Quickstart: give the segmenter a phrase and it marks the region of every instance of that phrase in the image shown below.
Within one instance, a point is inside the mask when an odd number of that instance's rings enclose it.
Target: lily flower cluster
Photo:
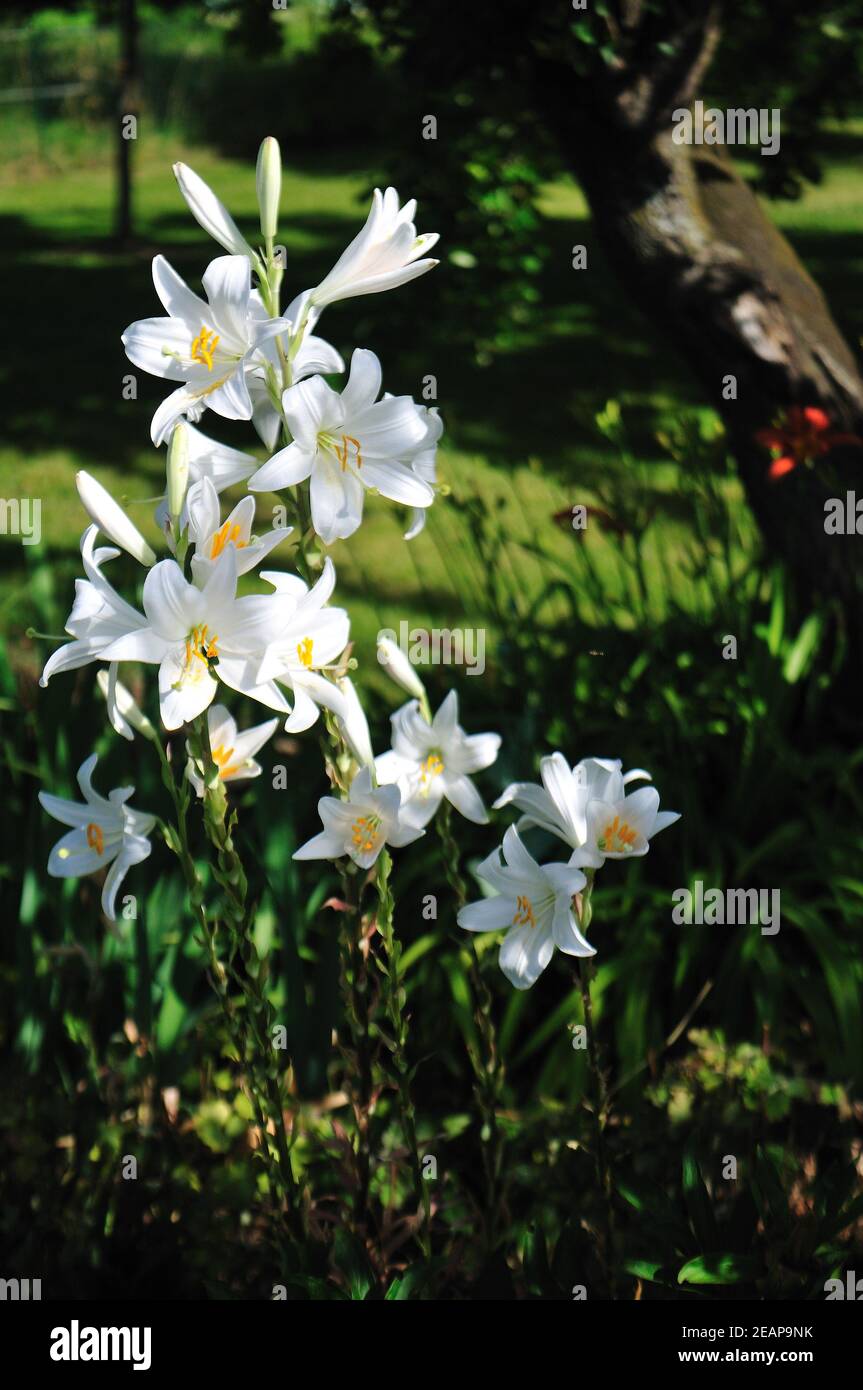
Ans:
[[[295,852],[294,859],[336,859],[346,855],[363,870],[373,867],[385,845],[400,847],[421,838],[445,797],[467,819],[483,825],[489,819],[484,803],[468,775],[489,767],[496,759],[501,741],[496,733],[469,735],[459,726],[457,694],[452,690],[432,718],[426,693],[418,677],[403,657],[404,666],[391,662],[389,672],[396,683],[420,694],[391,715],[392,749],[374,759],[367,723],[358,704],[352,710],[346,741],[351,747],[367,750],[351,783],[347,802],[331,797],[322,797],[318,807],[324,830]]]
[[[125,663],[156,667],[161,726],[170,734],[191,725],[185,774],[197,795],[206,798],[213,767],[223,784],[260,776],[256,755],[280,725],[294,735],[311,729],[324,709],[349,768],[318,806],[323,829],[294,853],[297,860],[350,860],[363,872],[374,868],[385,846],[400,848],[420,839],[436,815],[456,813],[484,825],[489,815],[472,777],[494,764],[502,741],[496,733],[469,734],[461,727],[455,690],[433,715],[424,686],[400,649],[382,639],[378,657],[411,699],[392,715],[391,749],[375,757],[366,717],[349,676],[350,623],[347,611],[333,604],[336,568],[320,548],[352,535],[361,524],[367,490],[409,508],[407,539],[419,533],[435,497],[436,450],[443,426],[439,416],[404,395],[382,394],[382,366],[372,350],[356,348],[341,391],[325,378],[345,371],[341,355],[314,331],[324,309],[342,300],[395,288],[433,269],[434,235],[416,235],[413,200],[401,207],[395,190],[376,191],[364,226],[319,285],[301,291],[281,313],[282,256],[275,249],[281,181],[279,146],[269,137],[262,145],[256,174],[263,246],[254,250],[212,190],[186,165],[174,166],[180,189],[196,221],[226,250],[203,271],[203,299],[158,255],[152,278],[165,315],[134,322],[121,336],[131,362],[174,385],[151,421],[153,444],[167,444],[166,488],[155,515],[166,553],[158,556],[121,504],[91,475],[78,473],[78,494],[91,522],[81,537],[82,569],[66,628],[70,640],[48,658],[40,681],[95,663],[110,725],[121,737],[153,740],[167,766],[160,735],[119,678]],[[627,792],[628,784],[649,774],[593,757],[573,767],[557,752],[541,762],[542,785],[513,783],[495,803],[495,810],[513,803],[523,816],[477,871],[493,895],[463,907],[457,920],[468,931],[506,930],[499,958],[504,975],[520,990],[532,986],[557,949],[576,958],[595,954],[587,938],[594,874],[608,860],[644,855],[652,836],[679,817],[661,810],[653,787]],[[48,872],[64,878],[106,870],[101,907],[111,919],[126,870],[148,857],[156,817],[129,808],[132,787],[101,797],[92,787],[95,754],[78,771],[84,804],[41,793],[43,809],[71,829],[50,853]],[[229,420],[251,420],[270,456],[266,462],[211,439],[196,427],[206,410]],[[534,826],[568,846],[569,861],[539,865],[526,848],[519,832]],[[295,522],[255,532],[256,493],[288,489],[282,512]],[[107,572],[124,550],[141,569],[140,604],[121,594]],[[269,718],[242,732],[223,700],[232,690],[266,708]],[[292,569],[261,570],[262,561],[290,541],[296,548]],[[249,491],[223,516],[221,493],[240,483]],[[252,575],[268,587],[264,593],[240,593],[239,580]]]
[[[585,936],[591,920],[591,898],[596,870],[608,860],[645,856],[653,836],[679,819],[679,813],[659,810],[660,795],[652,786],[627,793],[630,782],[650,779],[650,774],[638,768],[623,774],[621,761],[590,757],[571,767],[560,751],[540,760],[541,785],[526,782],[510,784],[495,803],[495,810],[511,804],[523,813],[516,826],[506,830],[502,845],[478,866],[477,875],[491,890],[491,896],[465,906],[458,915],[459,926],[476,933],[507,928],[498,958],[502,971],[518,990],[531,987],[551,961],[555,948],[572,957],[591,957],[596,952]],[[538,827],[559,840],[572,851],[567,862],[540,865],[527,850],[518,831]]]
[[[353,535],[362,521],[366,490],[408,507],[408,535],[417,535],[435,498],[435,450],[443,427],[438,415],[405,396],[382,394],[382,367],[372,350],[356,349],[341,392],[324,378],[344,371],[343,358],[313,331],[323,310],[339,301],[396,287],[433,269],[435,234],[416,234],[414,200],[401,206],[395,189],[375,192],[365,225],[319,284],[298,293],[283,314],[279,306],[284,257],[275,247],[282,177],[278,144],[270,137],[262,144],[256,175],[263,247],[254,250],[214,192],[189,167],[174,166],[180,190],[197,222],[228,252],[213,259],[202,274],[203,296],[196,295],[161,255],[153,261],[153,281],[164,315],[134,322],[121,337],[133,364],[173,384],[150,424],[153,444],[167,446],[166,489],[155,514],[167,553],[159,557],[121,504],[89,473],[77,474],[78,494],[91,522],[81,537],[82,571],[66,627],[70,640],[50,656],[40,677],[43,687],[55,675],[96,663],[111,726],[125,738],[161,739],[119,678],[126,662],[156,667],[161,724],[170,734],[206,716],[211,755],[223,782],[259,775],[255,755],[281,722],[291,734],[308,730],[326,708],[360,769],[347,802],[352,827],[367,812],[366,831],[351,832],[344,852],[364,861],[383,843],[404,843],[422,833],[421,824],[403,821],[399,786],[378,787],[362,708],[347,677],[350,625],[347,611],[331,604],[337,578],[333,562],[314,547]],[[110,867],[102,908],[113,917],[117,887],[128,867],[146,857],[155,818],[127,810],[130,789],[112,792],[105,802],[91,790],[92,757],[78,772],[86,806],[43,795],[45,810],[74,829],[52,852],[48,872],[66,877]],[[196,428],[205,412],[227,419],[250,420],[271,456],[267,462],[219,443]],[[296,522],[255,533],[256,492],[289,489],[282,511]],[[242,733],[225,705],[213,703],[227,691],[239,692],[275,714]],[[123,550],[141,565],[140,604],[122,595],[109,572]],[[297,546],[295,569],[259,570],[264,558],[288,540]],[[220,494],[239,483],[250,489],[225,516]],[[190,750],[187,773],[196,792],[204,792],[203,771]],[[242,594],[237,581],[255,573],[270,591]],[[476,809],[477,800],[453,771],[456,798]]]

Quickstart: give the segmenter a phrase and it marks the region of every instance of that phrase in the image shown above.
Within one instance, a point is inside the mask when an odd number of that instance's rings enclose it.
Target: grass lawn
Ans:
[[[436,310],[435,278],[471,273],[449,264],[399,292],[411,328],[406,340],[392,331],[390,295],[353,300],[329,309],[319,330],[347,354],[354,345],[375,347],[383,360],[385,389],[420,396],[423,376],[435,373],[446,427],[439,472],[455,500],[479,497],[503,537],[498,561],[524,599],[512,611],[516,622],[551,573],[580,561],[573,548],[588,545],[591,563],[612,595],[617,585],[615,547],[598,531],[582,542],[552,517],[579,502],[594,503],[610,481],[633,483],[632,468],[590,423],[608,397],[620,399],[631,428],[638,478],[660,521],[645,555],[649,607],[659,620],[671,599],[688,607],[709,604],[709,594],[676,569],[691,522],[676,465],[662,459],[653,433],[660,422],[699,404],[681,364],[658,351],[605,265],[578,188],[564,181],[547,187],[542,208],[551,255],[537,311],[487,366],[452,350]],[[214,248],[187,213],[171,173],[172,160],[184,159],[211,183],[250,235],[256,225],[253,168],[155,133],[136,143],[135,207],[138,241],[134,251],[116,251],[110,241],[113,183],[110,150],[94,146],[80,164],[37,165],[25,179],[18,164],[0,182],[0,243],[7,263],[6,308],[10,332],[3,364],[4,427],[0,461],[0,495],[42,498],[43,544],[25,549],[13,538],[0,539],[0,629],[16,635],[33,620],[27,563],[52,558],[63,612],[79,567],[77,543],[85,521],[74,488],[74,470],[84,466],[127,502],[145,532],[152,534],[150,498],[161,490],[164,460],[149,444],[148,419],[165,388],[139,372],[139,399],[125,402],[121,383],[129,368],[118,337],[128,322],[159,312],[148,270],[153,253],[161,250],[194,285]],[[399,543],[404,514],[387,502],[371,499],[361,534],[333,548],[342,593],[351,609],[361,657],[377,628],[409,621],[494,624],[484,566],[467,534],[464,513],[443,496],[432,510],[426,532],[410,545]],[[838,133],[836,155],[822,184],[796,203],[778,203],[771,210],[820,282],[853,342],[863,330],[863,258],[857,233],[863,214],[859,161],[863,130],[855,126]],[[287,151],[282,203],[287,295],[319,279],[361,223],[369,184],[387,176],[358,158],[357,168],[297,167]],[[253,432],[207,415],[206,432],[249,450]],[[590,270],[576,274],[570,268],[570,246],[579,240],[588,244]],[[740,547],[755,543],[741,504]],[[434,208],[420,209],[420,230],[434,226]]]

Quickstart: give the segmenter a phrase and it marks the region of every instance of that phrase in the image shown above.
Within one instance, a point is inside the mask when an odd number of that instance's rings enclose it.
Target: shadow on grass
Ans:
[[[356,299],[328,310],[320,329],[347,356],[354,345],[373,346],[382,359],[386,389],[421,396],[424,377],[435,374],[449,448],[482,456],[503,473],[534,458],[564,486],[587,488],[624,466],[608,442],[589,428],[591,418],[610,396],[625,400],[633,448],[645,460],[658,456],[654,434],[658,410],[702,405],[683,361],[670,351],[657,351],[663,326],[653,331],[626,301],[586,221],[546,219],[541,232],[550,254],[539,284],[540,298],[488,366],[479,366],[467,342],[452,336],[451,302],[462,272],[444,261],[438,271],[388,295]],[[15,327],[13,352],[7,352],[0,374],[4,400],[4,443],[25,457],[51,452],[69,455],[76,466],[128,468],[136,486],[158,484],[162,457],[153,450],[151,469],[141,461],[147,456],[150,418],[168,387],[136,370],[137,400],[123,400],[123,381],[131,372],[119,335],[128,322],[160,312],[150,274],[149,256],[158,247],[197,290],[209,247],[181,210],[152,217],[139,244],[121,253],[93,236],[62,243],[16,215],[0,218],[0,244],[11,270],[6,283],[6,316]],[[863,271],[853,236],[828,230],[793,235],[795,245],[822,285],[852,341],[863,326],[860,294]],[[284,296],[317,282],[346,244],[346,219],[324,215],[286,215],[283,240],[292,246]],[[207,415],[204,430],[234,446],[250,448],[250,427]],[[590,247],[589,272],[573,272],[569,248],[579,239]],[[13,476],[2,487],[9,496],[16,490]]]

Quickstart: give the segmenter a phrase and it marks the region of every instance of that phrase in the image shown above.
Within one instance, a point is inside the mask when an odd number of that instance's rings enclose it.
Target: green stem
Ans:
[[[482,1154],[486,1183],[486,1238],[489,1249],[494,1245],[499,1214],[500,1192],[499,1186],[503,1162],[503,1137],[496,1117],[504,1079],[503,1063],[500,1057],[492,1014],[492,996],[481,970],[481,966],[472,935],[468,933],[466,942],[459,934],[459,947],[468,952],[468,973],[475,1003],[474,1015],[481,1041],[483,1055],[479,1056],[472,1045],[467,1048],[475,1079],[474,1092],[483,1121],[481,1138]],[[445,876],[456,900],[456,912],[467,902],[467,888],[459,866],[459,849],[452,832],[452,815],[449,803],[444,800],[437,814],[436,825],[441,846]]]
[[[234,815],[229,816],[225,788],[211,753],[206,716],[200,715],[191,725],[190,746],[202,769],[204,786],[204,822],[207,834],[216,852],[215,876],[223,890],[228,910],[228,971],[244,995],[245,1006],[242,1020],[237,1019],[234,1042],[247,1078],[261,1133],[261,1141],[270,1171],[271,1189],[283,1195],[295,1235],[301,1235],[299,1192],[293,1171],[281,1097],[271,1060],[272,1044],[272,1012],[264,987],[262,965],[250,936],[254,910],[248,902],[247,878],[232,838]],[[268,1120],[274,1127],[276,1148],[273,1153]],[[227,996],[227,979],[223,989]]]
[[[370,1107],[373,1088],[373,1055],[370,1032],[369,987],[367,968],[362,949],[363,919],[361,904],[362,885],[353,866],[341,861],[340,866],[343,898],[348,907],[341,936],[342,960],[341,978],[346,1014],[351,1031],[356,1065],[356,1079],[350,1075],[347,1080],[351,1096],[357,1130],[357,1189],[355,1201],[356,1221],[364,1228],[368,1225],[370,1178]]]
[[[604,1212],[604,1241],[603,1264],[610,1295],[614,1297],[613,1261],[614,1257],[614,1219],[611,1175],[605,1144],[605,1127],[608,1116],[608,1094],[605,1074],[601,1064],[598,1041],[594,1027],[591,992],[592,967],[588,959],[576,961],[576,969],[581,995],[588,1045],[588,1057],[595,1090],[593,1109],[595,1144],[595,1160],[597,1180]]]
[[[382,849],[377,864],[376,883],[379,902],[377,925],[384,945],[385,961],[385,1000],[392,1032],[390,1047],[401,1123],[411,1165],[417,1202],[424,1214],[417,1237],[424,1256],[430,1256],[430,1200],[427,1183],[423,1179],[415,1125],[415,1112],[410,1088],[409,1067],[406,1055],[407,1021],[403,1013],[404,993],[402,988],[400,964],[401,947],[395,938],[393,922],[394,899],[389,885],[391,862],[387,849]]]

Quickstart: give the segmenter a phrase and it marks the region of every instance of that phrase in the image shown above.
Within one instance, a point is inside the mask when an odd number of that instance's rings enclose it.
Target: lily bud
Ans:
[[[180,421],[174,428],[168,448],[167,461],[167,499],[172,528],[177,526],[183,507],[187,490],[189,474],[189,450],[188,431],[186,425]]]
[[[262,235],[269,240],[275,237],[277,231],[281,184],[281,161],[278,141],[274,137],[269,136],[262,141],[257,159],[256,178],[257,195],[260,211],[260,222]]]
[[[379,663],[385,667],[389,676],[406,691],[421,701],[426,699],[425,688],[402,650],[391,638],[379,636],[377,643],[377,656]]]
[[[374,758],[367,720],[355,688],[349,677],[345,676],[338,680],[338,687],[345,698],[346,716],[336,715],[336,723],[340,734],[359,766],[373,766]]]
[[[144,736],[152,740],[157,740],[158,734],[152,723],[143,713],[128,690],[117,678],[117,663],[112,663],[107,671],[103,669],[97,673],[98,686],[108,705],[109,721],[116,732],[131,740],[133,736],[132,729],[136,729]]]
[[[183,163],[177,163],[172,167],[180,189],[191,212],[201,226],[231,254],[238,254],[252,257],[254,253],[225,207],[208,186],[193,170]]]
[[[156,562],[156,555],[126,512],[99,482],[83,470],[76,473],[76,485],[81,502],[92,520],[104,534],[144,565],[151,568]]]

